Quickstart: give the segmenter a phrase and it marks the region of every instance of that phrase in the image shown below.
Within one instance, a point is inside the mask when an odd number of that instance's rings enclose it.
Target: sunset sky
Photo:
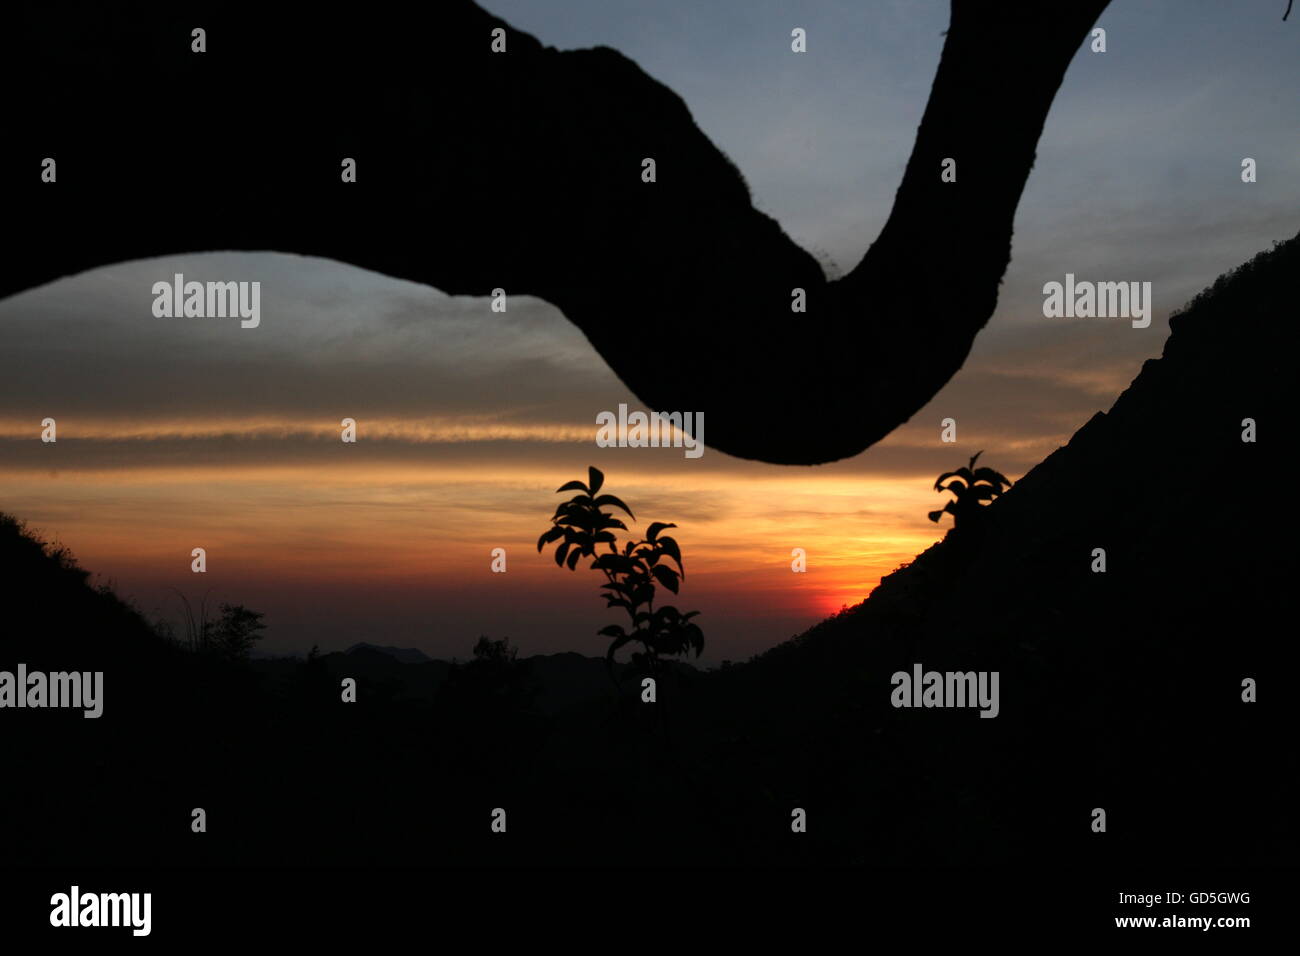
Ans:
[[[864,598],[881,577],[943,535],[925,514],[943,503],[931,482],[982,448],[987,462],[1016,480],[1117,396],[1166,339],[1168,315],[1223,271],[1296,231],[1300,176],[1292,70],[1300,22],[1280,22],[1285,1],[1116,0],[1103,18],[1109,51],[1078,53],[1052,110],[1017,218],[1013,257],[995,314],[962,372],[907,425],[856,459],[810,468],[756,464],[712,450],[689,460],[680,448],[597,449],[595,415],[639,402],[560,313],[539,299],[513,297],[504,316],[482,299],[460,298],[337,263],[276,253],[190,256],[121,264],[64,280],[0,302],[0,507],[71,550],[149,616],[178,617],[174,593],[246,604],[267,613],[266,651],[335,650],[359,641],[417,647],[434,656],[466,656],[479,634],[510,638],[525,654],[563,650],[603,653],[596,629],[619,619],[596,598],[597,574],[562,571],[534,549],[566,482],[596,464],[639,521],[675,521],[688,572],[677,606],[701,610],[708,662],[747,657]],[[837,273],[853,267],[884,223],[914,138],[947,26],[946,2],[697,4],[694,0],[503,2],[483,5],[552,46],[613,45],[683,96],[701,127],[744,172],[757,204]],[[1041,286],[1070,272],[1084,279],[1152,281],[1155,321],[1145,330],[1121,320],[1043,318]],[[151,285],[178,272],[193,280],[260,280],[262,325],[242,330],[237,319],[155,318]],[[792,27],[808,29],[808,54],[789,54]],[[958,444],[939,443],[942,418],[958,420]],[[190,573],[191,548],[207,549],[207,575]],[[357,444],[338,440],[344,416],[358,420]],[[58,443],[39,441],[41,419],[58,420]],[[1240,161],[1258,159],[1258,183],[1241,183]],[[505,547],[509,571],[491,574],[490,552]],[[807,550],[808,573],[791,573],[791,549]]]

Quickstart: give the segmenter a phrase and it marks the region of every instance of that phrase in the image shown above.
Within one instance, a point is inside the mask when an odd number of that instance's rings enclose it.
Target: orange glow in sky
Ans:
[[[828,468],[794,469],[743,462],[710,452],[711,470],[666,449],[594,449],[590,443],[528,435],[527,442],[554,450],[544,461],[438,461],[436,438],[421,461],[391,460],[381,446],[308,440],[305,460],[279,461],[276,422],[262,425],[262,439],[240,447],[265,447],[266,454],[244,454],[238,463],[168,461],[142,436],[117,442],[114,453],[87,465],[76,437],[62,435],[58,468],[7,469],[3,508],[71,548],[83,564],[147,610],[167,608],[169,587],[193,596],[210,587],[221,599],[265,609],[285,646],[310,647],[313,635],[294,625],[292,607],[276,607],[290,593],[325,617],[369,602],[370,633],[354,637],[382,644],[389,615],[404,642],[423,643],[430,654],[464,654],[464,636],[478,629],[491,634],[495,614],[504,607],[537,610],[527,621],[540,650],[598,650],[589,632],[613,619],[596,598],[596,575],[559,569],[535,544],[560,500],[554,489],[598,461],[607,474],[605,491],[621,496],[637,514],[628,526],[639,534],[653,520],[676,522],[687,574],[677,605],[704,611],[714,634],[731,634],[713,645],[737,657],[763,649],[864,598],[880,579],[943,533],[924,517],[936,498],[925,475],[864,478]],[[442,647],[434,626],[422,642],[410,619],[444,620],[448,602],[456,606],[458,637]],[[192,547],[205,548],[209,570],[201,580],[189,570]],[[509,570],[500,576],[489,568],[493,548],[505,548]],[[188,435],[221,434],[217,423],[190,427]],[[796,547],[806,554],[806,573],[791,570]],[[466,440],[498,441],[490,427]],[[123,433],[97,429],[94,438],[120,439]],[[206,438],[189,438],[192,452],[207,444]],[[174,435],[184,430],[161,426],[154,435]],[[473,620],[475,602],[484,608],[481,623]]]

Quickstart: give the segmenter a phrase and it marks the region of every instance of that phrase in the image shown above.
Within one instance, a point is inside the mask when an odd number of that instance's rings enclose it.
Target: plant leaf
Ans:
[[[542,534],[539,538],[537,548],[539,554],[543,549],[544,545],[556,540],[565,535],[565,529],[559,526],[554,526]]]
[[[613,665],[615,652],[622,646],[632,640],[632,636],[624,635],[616,638],[611,644],[606,655],[606,660],[608,664]]]
[[[976,481],[985,481],[991,484],[1011,486],[1011,482],[1004,476],[1000,473],[991,468],[985,467],[977,469],[974,473]]]
[[[678,592],[679,586],[678,575],[673,570],[662,565],[657,565],[652,569],[655,578],[665,587],[674,593]]]
[[[612,495],[603,495],[595,499],[594,503],[597,508],[610,505],[620,508],[626,512],[631,518],[636,519],[630,508],[617,497]]]
[[[674,537],[664,536],[656,542],[659,551],[670,556],[678,565],[681,570],[682,576],[684,576],[684,569],[680,549],[678,544]]]
[[[595,496],[604,482],[604,475],[599,469],[589,466],[589,494]]]
[[[586,485],[576,480],[566,483],[557,489],[555,493],[559,493],[570,490],[578,490],[590,493]]]
[[[657,536],[659,532],[667,528],[673,528],[677,527],[674,523],[655,522],[648,527],[646,536],[646,540],[651,543],[655,542]]]
[[[956,471],[952,471],[941,474],[935,481],[934,490],[938,491],[942,490],[942,483],[948,479],[956,476],[960,473]]]
[[[698,658],[704,645],[704,638],[703,633],[697,625],[691,624],[687,624],[684,629],[690,642],[694,649]]]

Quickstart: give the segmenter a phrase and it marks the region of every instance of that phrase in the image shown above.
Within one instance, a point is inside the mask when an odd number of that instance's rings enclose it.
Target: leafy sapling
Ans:
[[[954,516],[954,530],[969,525],[985,504],[1003,493],[1004,487],[1009,488],[1013,483],[1000,473],[988,467],[975,468],[976,462],[983,451],[976,453],[969,461],[969,466],[939,475],[934,486],[936,492],[947,491],[955,496],[941,509],[929,512],[928,518],[937,523],[945,512]]]
[[[680,547],[673,537],[661,533],[677,525],[658,521],[649,525],[644,539],[629,538],[620,549],[615,531],[629,531],[625,523],[605,507],[620,509],[635,521],[631,508],[614,495],[599,493],[605,479],[602,471],[590,466],[588,482],[571,481],[557,489],[557,493],[573,490],[579,493],[557,507],[551,526],[538,540],[539,554],[547,544],[558,543],[554,554],[557,565],[574,570],[580,560],[591,558],[590,568],[600,571],[606,580],[599,586],[609,608],[622,608],[628,615],[631,631],[620,624],[610,624],[597,632],[612,639],[605,659],[611,671],[616,651],[628,643],[638,642],[644,650],[633,654],[633,661],[657,669],[661,656],[681,655],[693,649],[698,657],[704,644],[703,632],[692,620],[699,611],[683,613],[672,605],[654,606],[657,587],[662,586],[676,595],[684,574]]]

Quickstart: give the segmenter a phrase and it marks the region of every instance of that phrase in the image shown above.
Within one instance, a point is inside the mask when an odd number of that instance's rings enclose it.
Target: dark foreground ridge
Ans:
[[[949,536],[884,581],[868,600],[751,661],[711,673],[680,669],[662,677],[657,708],[638,701],[635,676],[623,673],[623,697],[589,658],[402,663],[376,649],[241,667],[184,652],[157,636],[134,611],[11,522],[0,525],[0,600],[6,610],[0,669],[104,670],[104,716],[88,721],[78,712],[0,710],[0,765],[13,769],[0,791],[8,863],[639,863],[1095,864],[1258,864],[1296,861],[1296,758],[1291,684],[1297,671],[1290,598],[1295,545],[1278,526],[1289,494],[1281,451],[1289,443],[1283,398],[1295,352],[1295,277],[1300,274],[1300,241],[1292,239],[1222,277],[1176,318],[1162,359],[1149,361],[1126,392],[987,510],[985,523],[965,537]],[[982,720],[974,710],[892,708],[890,675],[920,663],[927,669],[1000,672],[1000,715]],[[359,677],[359,704],[340,703],[340,673]],[[490,833],[492,809],[508,810],[508,835]],[[208,834],[190,832],[192,808],[207,810]],[[807,810],[808,833],[791,834],[792,809]],[[1242,679],[1257,679],[1259,702],[1242,703]],[[1107,833],[1090,831],[1093,808],[1107,810]],[[1259,441],[1241,441],[1243,418],[1256,420]],[[1094,548],[1106,549],[1107,572],[1093,573]]]

